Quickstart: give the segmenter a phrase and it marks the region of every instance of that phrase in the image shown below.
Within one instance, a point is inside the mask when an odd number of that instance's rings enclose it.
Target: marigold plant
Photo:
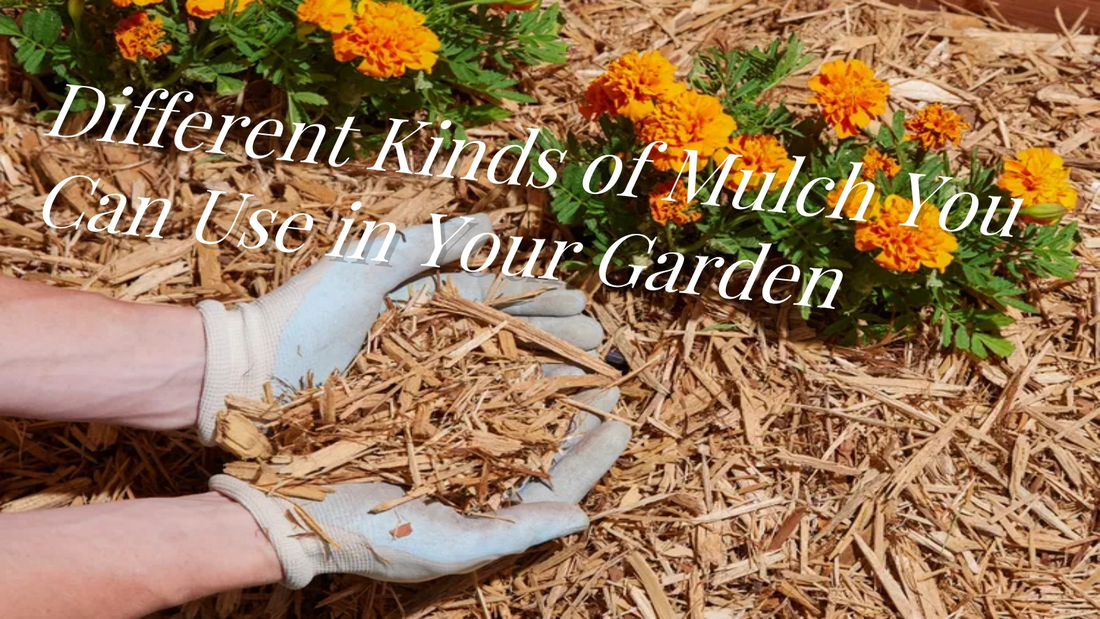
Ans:
[[[843,275],[830,309],[819,307],[829,288],[807,288],[806,278],[791,285],[802,315],[826,334],[847,343],[881,340],[892,334],[937,335],[941,343],[983,357],[1009,354],[1014,347],[1001,333],[1018,313],[1036,312],[1032,297],[1041,278],[1073,278],[1077,266],[1072,254],[1077,239],[1076,226],[1055,221],[1075,204],[1076,196],[1063,161],[1047,149],[1027,149],[1004,163],[956,150],[968,125],[957,112],[935,104],[909,115],[900,110],[887,117],[888,84],[858,59],[828,61],[809,77],[810,105],[796,110],[769,92],[811,62],[795,37],[760,50],[704,50],[681,79],[666,67],[643,75],[633,70],[643,57],[660,64],[656,52],[630,53],[593,82],[579,106],[596,124],[594,133],[545,140],[544,147],[566,149],[571,155],[552,190],[552,208],[558,220],[586,238],[591,260],[573,264],[577,269],[595,264],[624,270],[653,262],[664,250],[701,257],[726,256],[726,263],[759,258],[768,244],[770,259],[795,265],[801,273],[832,268]],[[593,195],[584,188],[585,173],[590,171],[589,187],[603,188],[616,176],[610,166],[589,166],[611,154],[623,161],[616,188]],[[686,188],[688,150],[696,150],[695,196]],[[643,169],[637,170],[639,154],[656,139],[669,144],[662,154],[652,148]],[[716,175],[731,154],[739,155],[722,184]],[[916,209],[911,198],[914,178],[925,206]],[[622,180],[636,177],[638,181],[628,193]],[[978,200],[972,213],[963,191]],[[1012,198],[1022,201],[1014,216]],[[952,178],[940,188],[939,176]],[[809,183],[823,177],[831,182]]]
[[[925,267],[935,269],[942,273],[953,260],[958,244],[954,234],[941,228],[939,223],[940,211],[930,204],[921,210],[916,221],[916,228],[903,225],[914,208],[913,201],[898,195],[888,195],[880,205],[876,202],[868,217],[869,221],[857,224],[854,245],[857,250],[875,252],[874,261],[885,269],[900,273],[914,273]]]
[[[191,16],[202,19],[210,19],[220,14],[230,14],[237,15],[245,11],[255,0],[187,0],[185,6],[187,13]]]
[[[957,112],[944,108],[940,103],[933,103],[923,108],[912,117],[904,122],[904,126],[907,131],[906,138],[917,140],[925,150],[936,150],[943,149],[948,143],[959,144],[963,131],[971,128]]]
[[[839,205],[842,216],[848,219],[859,222],[865,221],[876,215],[880,204],[880,194],[876,191],[872,191],[870,198],[867,198],[868,188],[862,183],[855,183],[851,190],[847,189],[848,179],[842,179],[836,187],[827,194],[826,201],[830,213],[836,210]],[[849,196],[842,201],[846,191],[849,191]]]
[[[418,70],[430,73],[438,58],[437,52],[441,45],[439,38],[424,24],[425,16],[410,7],[399,2],[375,2],[371,0],[360,0],[356,16],[350,28],[333,33],[334,57],[341,62],[358,61],[356,69],[361,73],[370,77],[383,79],[403,76],[407,71]]]
[[[730,176],[727,182],[729,187],[735,189],[743,179],[747,187],[754,189],[759,187],[765,182],[765,175],[772,174],[772,180],[768,190],[775,190],[787,181],[794,167],[794,161],[790,158],[786,149],[774,135],[747,135],[743,134],[733,137],[720,154],[715,157],[715,161],[724,161],[725,156],[737,155],[736,168],[738,172]]]
[[[612,117],[622,115],[636,122],[654,112],[656,102],[670,100],[685,88],[674,80],[675,68],[658,50],[641,54],[631,52],[610,64],[606,72],[591,83],[586,90],[585,99],[580,111],[591,119],[606,114]]]
[[[144,7],[146,6],[158,4],[165,0],[112,0],[114,5],[124,8],[132,6]]]
[[[300,22],[317,26],[328,32],[337,33],[344,31],[354,23],[356,16],[351,0],[305,0],[297,7],[296,16]]]
[[[1062,212],[1074,209],[1078,198],[1077,193],[1069,180],[1069,171],[1064,168],[1063,159],[1051,149],[1031,148],[1017,153],[1015,159],[1005,161],[1003,171],[996,184],[1012,197],[1021,199],[1024,206],[1032,209],[1045,205],[1054,205],[1062,207]],[[1044,217],[1030,217],[1034,220],[1045,221]]]
[[[381,129],[392,118],[412,118],[422,114],[434,121],[449,119],[460,136],[467,127],[508,117],[505,101],[530,102],[534,99],[518,90],[520,70],[528,66],[565,61],[565,46],[559,35],[561,17],[557,8],[504,3],[512,11],[493,7],[488,0],[191,0],[42,0],[33,7],[0,14],[0,36],[12,37],[16,59],[26,73],[38,75],[60,101],[68,84],[94,86],[110,96],[120,96],[126,86],[135,86],[134,99],[154,88],[200,91],[223,96],[237,96],[246,87],[269,107],[268,93],[284,100],[289,121],[311,123],[328,119],[339,125],[350,115],[362,118],[361,127],[375,121]],[[367,143],[379,137],[365,132],[360,137]],[[97,36],[102,32],[115,33],[113,38]]]
[[[838,137],[847,138],[856,135],[876,117],[884,112],[889,88],[888,84],[876,78],[872,69],[860,60],[835,60],[822,65],[819,72],[810,79],[809,87],[815,94],[809,101],[819,105],[824,118],[834,129]]]
[[[164,40],[163,20],[159,16],[151,18],[145,11],[139,11],[121,21],[114,32],[117,45],[123,58],[130,61],[135,61],[140,57],[150,60],[154,60],[170,52],[172,48],[171,44]]]
[[[695,209],[696,202],[689,199],[686,188],[681,184],[677,184],[670,179],[658,183],[649,193],[649,204],[651,216],[655,222],[662,225],[671,222],[682,226],[698,220],[702,217],[702,213]]]
[[[891,179],[900,172],[900,167],[896,159],[885,154],[874,148],[868,148],[861,160],[863,167],[862,175],[866,179],[874,179],[879,172],[883,173],[887,179]]]
[[[684,90],[658,104],[649,115],[638,120],[637,131],[639,138],[646,142],[661,141],[668,145],[666,150],[655,155],[654,166],[659,170],[668,170],[683,163],[687,150],[695,151],[700,158],[707,159],[729,142],[730,134],[738,127],[733,118],[724,112],[721,103],[716,97]]]

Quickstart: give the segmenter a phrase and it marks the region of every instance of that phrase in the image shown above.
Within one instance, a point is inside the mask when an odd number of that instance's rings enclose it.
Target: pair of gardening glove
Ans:
[[[267,494],[231,476],[215,475],[209,486],[247,508],[273,544],[284,570],[285,586],[303,588],[316,574],[350,573],[393,582],[420,582],[445,575],[469,572],[500,558],[587,528],[588,519],[578,504],[624,450],[631,434],[627,425],[585,412],[578,414],[546,481],[532,479],[520,488],[516,504],[499,510],[493,518],[466,516],[434,500],[417,499],[374,515],[373,507],[404,495],[403,488],[383,483],[340,483],[322,502],[295,501],[336,544],[329,544],[288,519],[289,500]],[[207,444],[213,443],[217,416],[229,394],[260,398],[266,382],[297,386],[309,375],[317,379],[345,369],[355,359],[369,330],[384,307],[384,298],[408,299],[410,289],[434,287],[435,277],[422,277],[435,246],[432,226],[411,227],[395,238],[387,262],[325,258],[267,296],[228,310],[212,300],[200,304],[207,341],[206,368],[198,422],[199,437]],[[583,314],[585,298],[582,292],[552,285],[547,292],[500,309],[587,351],[598,347],[604,335],[599,323]],[[492,229],[487,217],[480,215],[449,220],[443,227],[441,240],[450,239],[437,262],[442,265],[458,259],[470,239]],[[460,273],[444,276],[464,298],[482,302],[495,277]],[[618,401],[617,388],[588,391],[577,397],[596,409],[609,413]],[[547,288],[552,282],[517,278],[503,285],[502,295],[508,297]],[[584,373],[570,364],[543,367],[547,376]],[[363,256],[375,257],[373,245]]]

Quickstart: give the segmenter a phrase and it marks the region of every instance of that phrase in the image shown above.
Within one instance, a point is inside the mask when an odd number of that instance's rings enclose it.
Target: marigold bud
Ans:
[[[1064,206],[1054,203],[1040,203],[1021,209],[1020,214],[1027,220],[1044,224],[1053,222],[1062,218],[1068,211]]]
[[[68,13],[73,22],[78,25],[81,23],[85,8],[85,0],[69,0],[67,7]]]

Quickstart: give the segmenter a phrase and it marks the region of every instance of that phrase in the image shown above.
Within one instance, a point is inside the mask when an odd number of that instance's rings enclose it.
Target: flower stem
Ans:
[[[145,61],[143,57],[138,57],[137,60],[136,65],[143,84],[144,84],[146,88],[150,88],[150,82],[144,66]]]

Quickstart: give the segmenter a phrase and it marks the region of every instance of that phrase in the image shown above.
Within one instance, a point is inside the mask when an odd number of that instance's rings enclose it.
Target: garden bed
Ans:
[[[633,424],[634,436],[626,454],[583,504],[594,524],[588,531],[477,572],[410,588],[350,577],[322,577],[302,592],[273,587],[231,592],[187,605],[164,616],[606,616],[718,618],[744,616],[1083,616],[1100,609],[1100,568],[1095,489],[1100,478],[1100,286],[1096,271],[1100,87],[1094,72],[1100,51],[1094,36],[1027,33],[982,16],[917,11],[885,4],[735,2],[727,4],[669,2],[638,6],[603,3],[568,6],[565,32],[573,46],[568,65],[539,69],[528,80],[538,104],[520,108],[516,118],[472,132],[487,139],[524,138],[526,127],[547,127],[560,135],[593,131],[576,109],[587,83],[624,52],[660,48],[683,71],[701,47],[760,47],[795,31],[817,57],[848,55],[864,60],[892,85],[889,108],[913,111],[921,103],[942,102],[961,110],[973,127],[961,145],[1005,158],[1030,145],[1052,148],[1063,155],[1081,198],[1069,217],[1081,230],[1076,281],[1036,283],[1029,299],[1039,308],[1002,333],[1016,348],[1007,358],[982,361],[966,353],[942,351],[931,332],[857,348],[825,345],[794,307],[726,301],[712,292],[698,296],[609,291],[594,277],[578,283],[593,293],[592,311],[634,373],[614,414]],[[491,212],[501,232],[547,237],[568,234],[549,223],[547,196],[478,182],[417,179],[368,171],[361,162],[337,170],[252,164],[236,144],[221,161],[183,153],[160,156],[111,145],[52,141],[19,105],[0,105],[0,273],[142,302],[191,304],[202,298],[245,300],[271,291],[332,246],[338,214],[332,205],[364,200],[363,216],[405,224],[422,221],[433,211]],[[182,433],[163,435],[95,426],[0,420],[0,512],[198,492],[229,458]],[[36,213],[46,192],[73,169],[97,173],[126,195],[158,195],[186,207],[167,222],[163,241],[86,235],[71,245],[46,228]],[[272,250],[247,253],[230,242],[199,248],[190,238],[206,189],[254,193],[260,204],[313,215],[318,224],[307,248],[291,257]],[[806,106],[815,62],[782,84],[779,91],[795,106]],[[95,206],[80,195],[65,196],[70,215]]]

